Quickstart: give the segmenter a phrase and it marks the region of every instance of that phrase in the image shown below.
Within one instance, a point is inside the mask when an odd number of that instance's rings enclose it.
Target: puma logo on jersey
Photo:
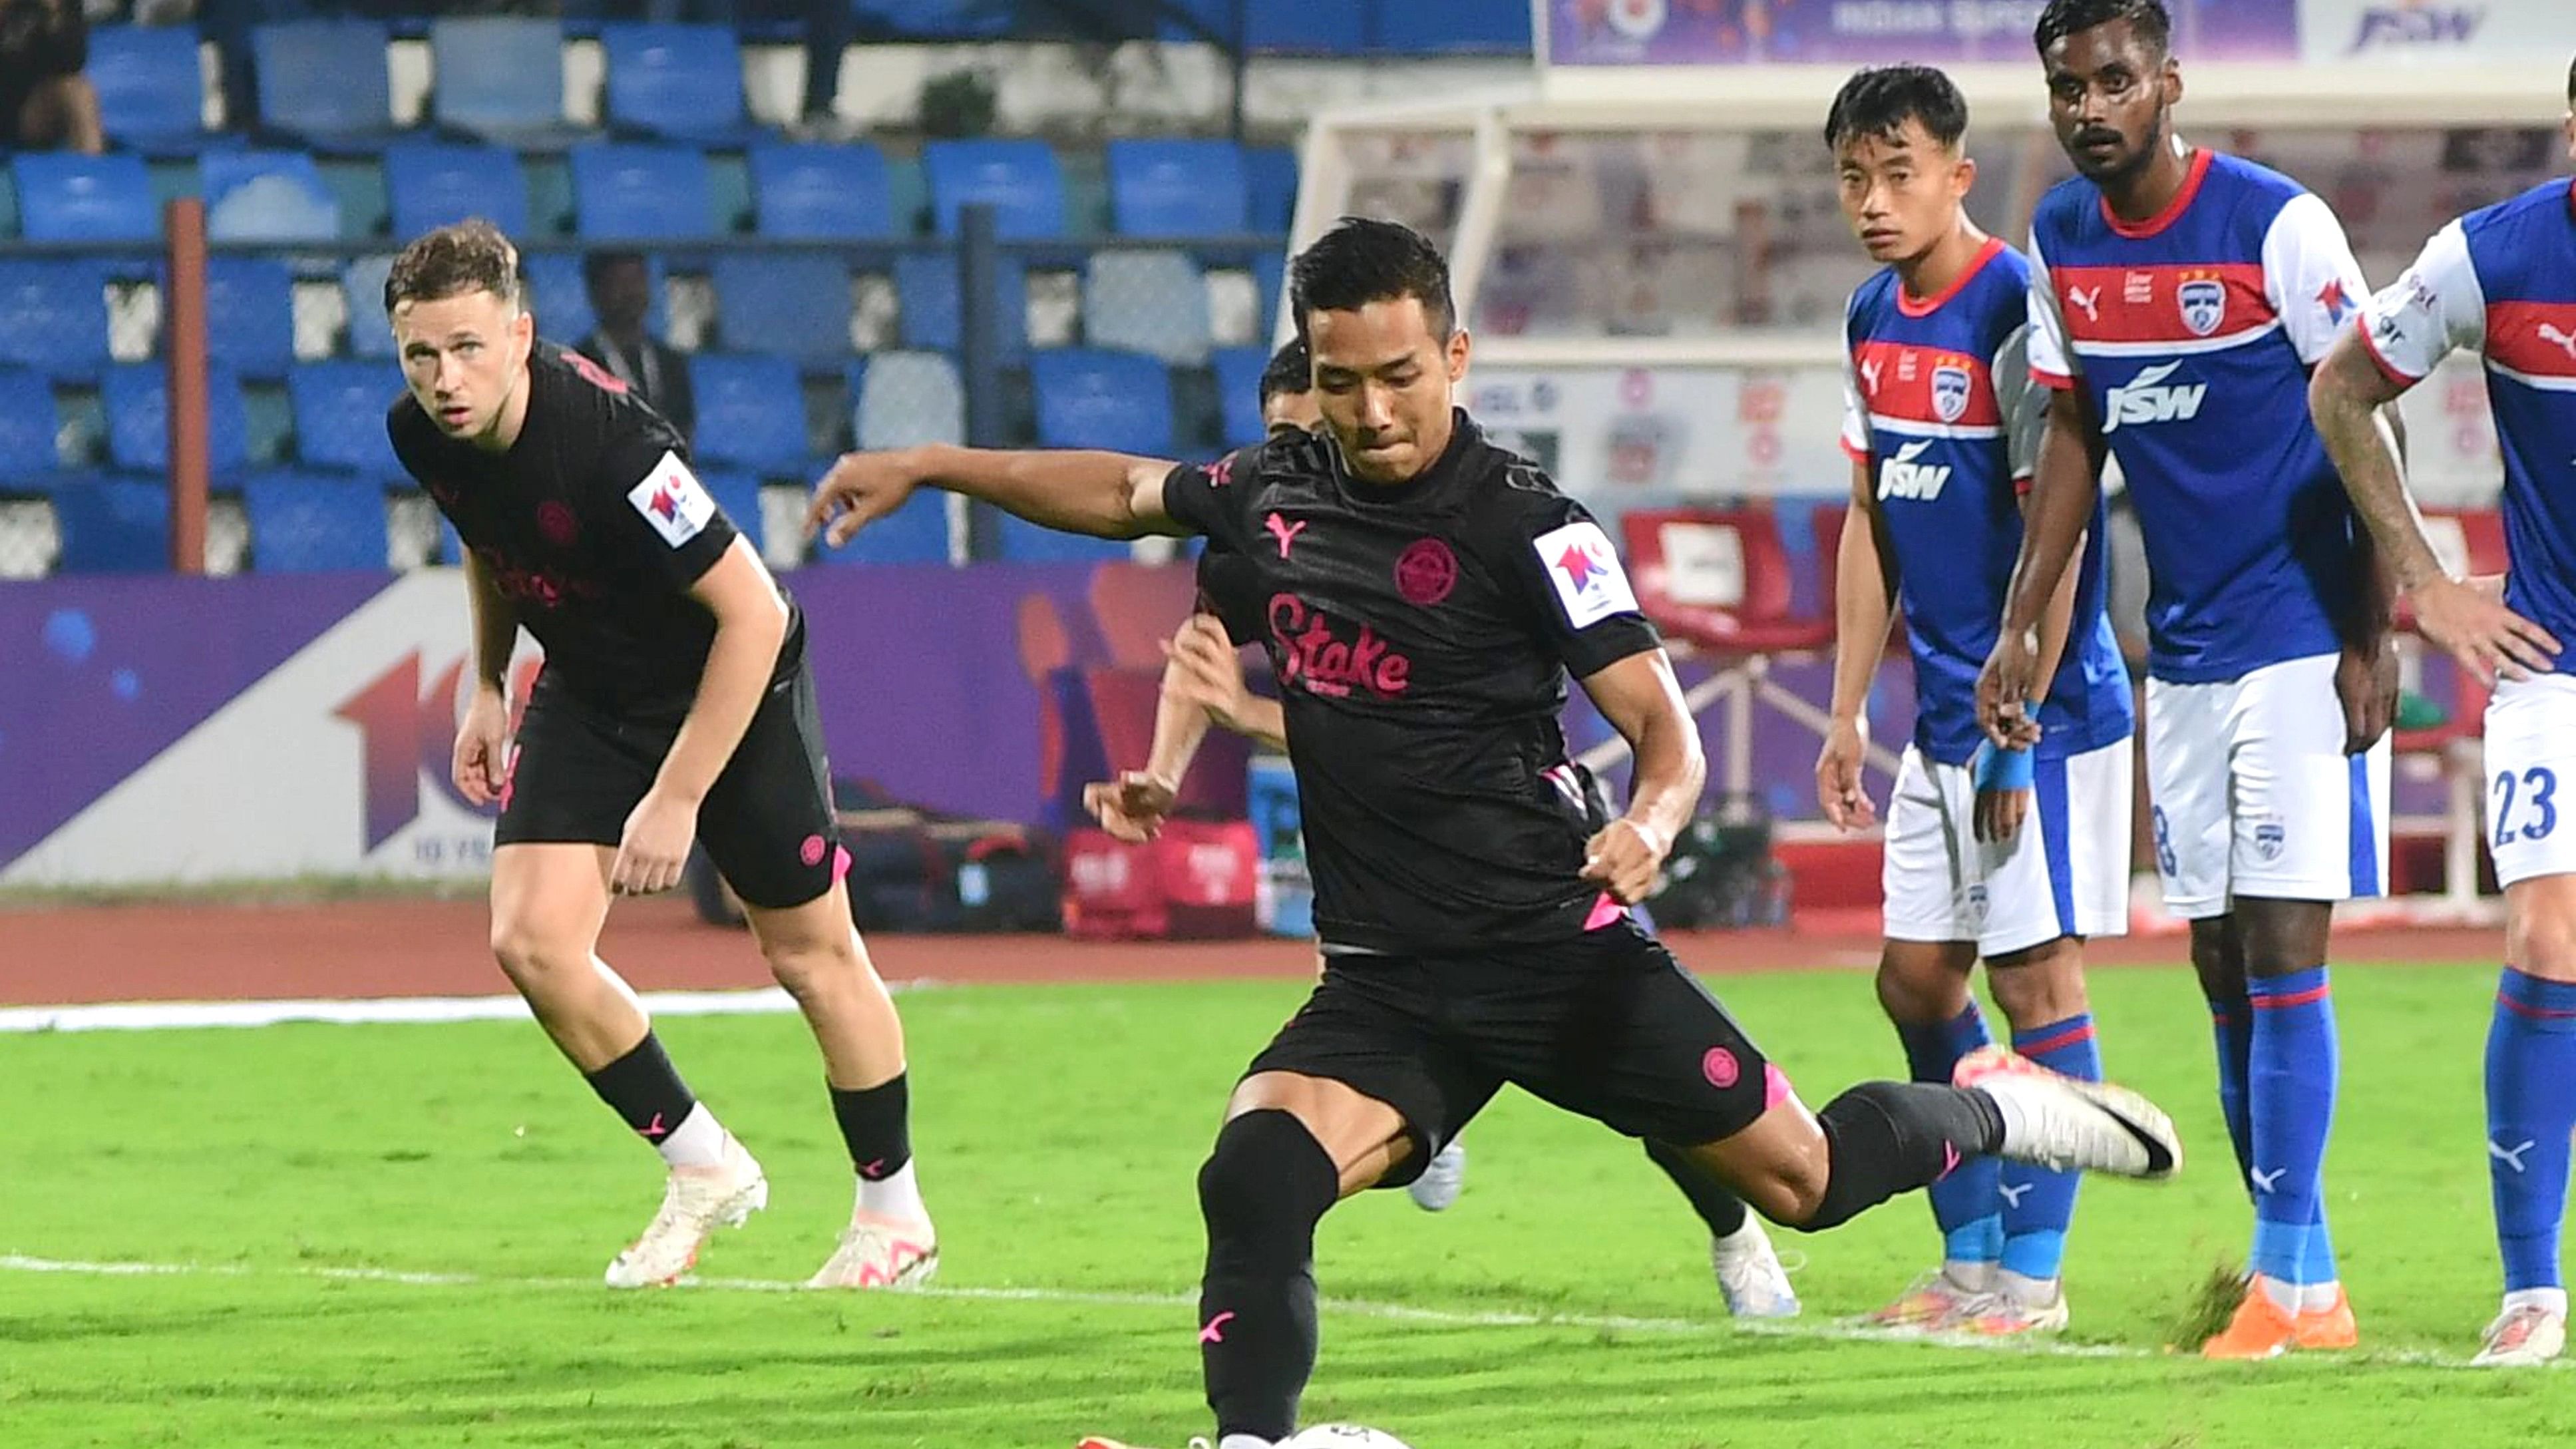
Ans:
[[[2128,384],[2111,389],[2105,402],[2103,430],[2106,435],[2124,426],[2191,420],[2198,414],[2208,389],[2205,383],[2167,385],[2166,380],[2182,367],[2180,361],[2172,361],[2144,369]]]
[[[2090,289],[2072,286],[2067,287],[2068,300],[2084,311],[2089,320],[2098,323],[2100,319],[2098,308],[2102,287],[2098,284]]]
[[[1930,501],[1937,499],[1952,472],[1950,465],[1921,463],[1916,460],[1931,447],[1931,440],[1919,440],[1902,446],[1895,456],[1882,463],[1877,493],[1880,502],[1896,499]]]
[[[2576,335],[2563,330],[2553,323],[2543,322],[2538,325],[2537,333],[2541,340],[2556,346],[2567,353],[2572,360],[2576,360]]]

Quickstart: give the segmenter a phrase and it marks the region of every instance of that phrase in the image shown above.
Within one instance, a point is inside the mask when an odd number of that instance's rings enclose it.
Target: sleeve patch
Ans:
[[[1638,612],[1638,604],[1613,547],[1597,523],[1582,519],[1538,536],[1531,544],[1548,576],[1569,624],[1577,631],[1617,614]]]
[[[634,509],[675,549],[697,536],[713,518],[716,504],[676,454],[666,451],[652,471],[626,495]]]

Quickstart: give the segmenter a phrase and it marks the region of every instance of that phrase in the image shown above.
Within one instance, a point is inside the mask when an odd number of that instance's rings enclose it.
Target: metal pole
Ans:
[[[206,523],[210,483],[209,396],[207,365],[205,208],[201,198],[172,199],[165,208],[167,283],[164,301],[167,323],[165,352],[172,568],[179,573],[203,575],[206,567]]]
[[[960,213],[958,259],[961,314],[961,374],[965,389],[965,427],[969,445],[996,448],[1006,442],[1002,387],[1002,307],[1025,306],[1025,298],[1001,298],[996,209],[987,202],[963,206]],[[970,511],[967,534],[970,558],[992,557],[996,526],[987,509]]]

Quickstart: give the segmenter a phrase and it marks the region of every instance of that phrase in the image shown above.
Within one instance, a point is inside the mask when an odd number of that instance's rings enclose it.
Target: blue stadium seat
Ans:
[[[389,37],[385,24],[360,19],[307,19],[255,26],[251,33],[251,50],[256,74],[260,129],[273,138],[331,151],[369,153],[380,149],[399,134],[393,127],[387,54]]]
[[[1260,312],[1260,335],[1265,341],[1275,336],[1280,308],[1285,305],[1286,259],[1282,253],[1266,252],[1252,257],[1250,268]]]
[[[1040,526],[997,511],[995,532],[996,556],[1003,561],[1036,563],[1055,562],[1094,562],[1133,558],[1133,547],[1126,541],[1066,533]]]
[[[716,24],[604,24],[599,34],[606,64],[605,111],[608,124],[617,130],[717,147],[741,146],[762,132],[745,118],[741,50],[733,29]]]
[[[339,207],[310,154],[299,150],[210,151],[199,158],[200,181],[207,208],[207,235],[211,241],[335,241],[340,233]]]
[[[970,203],[985,203],[995,207],[997,235],[1005,239],[1053,238],[1065,235],[1065,182],[1054,153],[1045,142],[1034,140],[929,141],[922,150],[938,235],[957,235],[959,209]]]
[[[113,143],[152,156],[192,156],[208,145],[227,144],[227,139],[204,131],[202,123],[203,85],[199,68],[197,31],[192,27],[118,25],[91,30],[86,74],[97,93],[105,133]]]
[[[61,422],[46,378],[29,368],[0,367],[0,491],[48,492],[58,466],[57,436]]]
[[[524,150],[559,149],[589,134],[564,122],[562,25],[551,19],[491,16],[434,19],[429,27],[433,70],[432,114],[441,127]]]
[[[914,40],[951,40],[998,39],[1010,34],[1016,22],[1016,7],[991,0],[853,0],[853,10],[860,19],[903,38]]]
[[[1212,325],[1205,277],[1194,260],[1183,252],[1153,249],[1099,252],[1092,256],[1085,276],[1083,301],[1086,340],[1095,347],[1146,353],[1167,363],[1196,366],[1205,362],[1210,349]]]
[[[393,483],[406,477],[386,434],[386,415],[404,385],[398,369],[379,362],[327,361],[299,365],[287,375],[287,391],[295,429],[297,457],[308,467],[336,469],[356,474],[373,484]]]
[[[55,379],[86,379],[96,376],[110,361],[105,271],[95,261],[67,259],[25,259],[0,256],[0,363],[26,366]]]
[[[1091,348],[1041,350],[1030,357],[1039,446],[1053,448],[1096,448],[1151,456],[1168,456],[1173,449],[1174,431],[1169,379],[1163,365],[1151,357]]]
[[[243,484],[243,502],[250,533],[252,567],[264,573],[386,569],[388,549],[384,499],[379,489],[349,479],[289,471],[271,471],[250,476]]]
[[[436,228],[478,215],[516,239],[528,233],[527,187],[517,154],[503,147],[485,145],[407,141],[387,148],[382,165],[388,188],[393,236],[404,241]]]
[[[166,371],[160,363],[123,365],[111,368],[103,379],[101,400],[107,420],[110,461],[118,468],[139,473],[166,474],[170,465]],[[234,484],[247,460],[249,427],[246,406],[238,377],[227,368],[208,367],[208,439],[210,471],[219,487]]]
[[[755,474],[725,468],[696,469],[696,475],[711,497],[738,531],[752,543],[755,552],[764,551],[765,531],[761,503],[761,479]]]
[[[751,354],[698,353],[688,360],[697,409],[696,456],[714,465],[732,465],[787,476],[802,476],[809,461],[802,396],[794,364],[783,357]]]
[[[1243,167],[1247,190],[1246,224],[1251,231],[1283,234],[1291,231],[1299,178],[1299,162],[1296,152],[1280,147],[1251,147],[1243,151]]]
[[[1230,448],[1247,446],[1260,441],[1264,435],[1259,394],[1259,381],[1267,365],[1271,349],[1255,346],[1220,349],[1212,357],[1225,445]]]
[[[918,489],[894,512],[870,525],[839,549],[818,546],[817,560],[831,564],[947,564],[950,560],[949,495],[939,490]]]
[[[853,352],[851,275],[846,263],[836,256],[792,253],[728,253],[715,257],[711,269],[721,341],[731,351],[755,350],[783,354],[803,364],[837,363]]]
[[[590,142],[573,148],[570,155],[578,233],[585,238],[642,239],[697,239],[714,235],[715,226],[706,160],[701,152],[676,146]]]
[[[10,167],[20,209],[22,234],[29,242],[81,242],[155,240],[160,236],[159,213],[144,159],[130,153],[87,156],[67,152],[21,153],[11,158]]]
[[[908,253],[896,257],[893,273],[905,346],[955,352],[962,346],[962,317],[957,258],[944,253]],[[1027,288],[1025,264],[1016,256],[998,258],[996,287],[999,295],[1001,351],[1006,360],[1017,360],[1027,353]]]
[[[1532,52],[1531,7],[1523,0],[1443,0],[1438,6],[1396,1],[1379,5],[1376,47],[1379,51],[1405,54],[1476,53],[1527,55]]]
[[[1238,233],[1244,229],[1248,207],[1248,191],[1241,148],[1230,142],[1213,140],[1121,140],[1108,143],[1106,157],[1115,230],[1128,236],[1179,237]]]
[[[522,263],[529,291],[527,301],[535,316],[540,337],[573,346],[595,331],[597,324],[587,293],[582,256],[571,252],[523,253]],[[652,300],[646,317],[647,330],[660,337],[666,334],[663,264],[658,256],[646,255]]]
[[[64,573],[132,572],[166,572],[171,568],[168,488],[161,482],[93,476],[59,488],[53,497],[62,540],[57,569]]]
[[[890,238],[898,235],[885,158],[873,145],[756,145],[746,153],[761,236],[807,239]]]
[[[293,276],[285,260],[268,257],[213,255],[206,263],[207,347],[212,360],[251,377],[271,379],[283,376],[294,360]]]
[[[396,349],[382,303],[384,285],[393,259],[387,255],[352,258],[344,271],[342,280],[347,316],[346,347],[351,357],[390,360],[396,357]]]

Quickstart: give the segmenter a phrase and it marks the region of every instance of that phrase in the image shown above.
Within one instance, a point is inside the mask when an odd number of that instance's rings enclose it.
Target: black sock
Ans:
[[[697,1102],[670,1062],[655,1034],[649,1030],[635,1047],[599,1070],[584,1075],[596,1093],[637,1133],[656,1146],[685,1121]]]
[[[830,1092],[835,1117],[858,1175],[870,1181],[879,1181],[897,1172],[911,1160],[908,1134],[908,1076],[901,1073],[874,1088],[853,1090],[831,1087]]]
[[[1644,1143],[1645,1155],[1678,1186],[1714,1237],[1725,1238],[1741,1228],[1746,1218],[1746,1204],[1707,1170],[1680,1149],[1649,1138]]]
[[[1928,1186],[1946,1176],[1967,1156],[1990,1155],[2002,1146],[2003,1122],[1995,1103],[1983,1093],[1944,1085],[1879,1081],[1860,1084],[1837,1097],[1818,1114],[1829,1148],[1828,1182],[1818,1210],[1802,1228],[1813,1231],[1834,1227],[1902,1192]]]
[[[1302,1389],[1313,1371],[1318,1339],[1312,1252],[1314,1227],[1338,1197],[1338,1174],[1329,1156],[1304,1125],[1288,1112],[1259,1109],[1225,1123],[1197,1182],[1209,1243],[1200,1304],[1200,1341],[1208,1402],[1216,1417],[1218,1438],[1241,1433],[1279,1442],[1293,1435]]]

